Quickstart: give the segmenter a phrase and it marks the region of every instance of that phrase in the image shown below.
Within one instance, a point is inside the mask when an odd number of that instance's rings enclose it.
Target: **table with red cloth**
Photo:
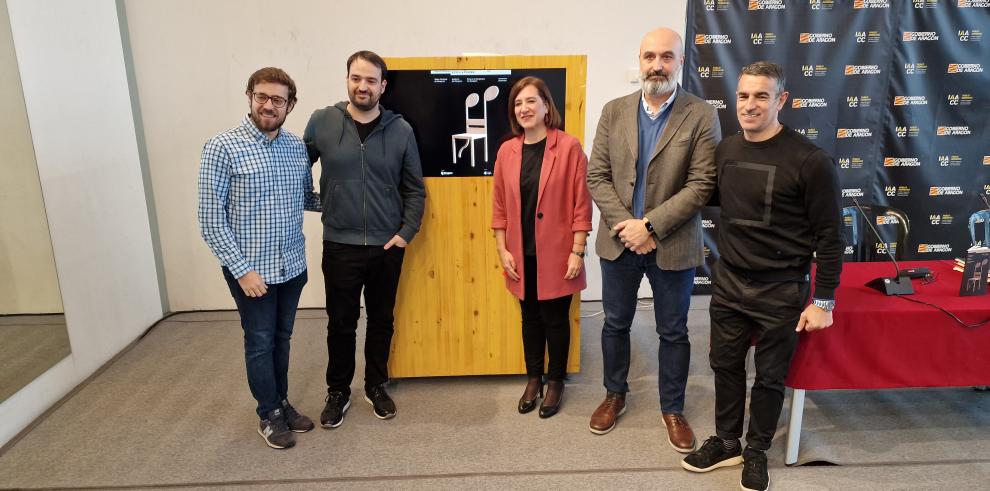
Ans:
[[[833,314],[834,324],[827,329],[801,334],[785,385],[794,389],[785,462],[792,465],[797,459],[805,390],[914,388],[923,387],[978,386],[990,385],[990,324],[972,328],[963,327],[945,313],[931,306],[884,294],[864,285],[871,279],[894,276],[894,267],[890,262],[844,263],[839,287],[836,292],[836,308]],[[953,260],[901,262],[901,269],[927,267],[935,274],[935,282],[925,283],[919,278],[912,281],[915,293],[907,297],[937,305],[951,312],[970,325],[990,319],[990,296],[959,296],[962,273],[952,270]]]

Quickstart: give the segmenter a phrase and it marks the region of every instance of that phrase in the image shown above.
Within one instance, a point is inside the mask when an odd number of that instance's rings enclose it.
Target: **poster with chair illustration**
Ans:
[[[532,67],[518,68],[449,69],[439,66],[423,69],[394,68],[390,65],[387,77],[387,89],[380,100],[383,106],[400,114],[413,128],[416,136],[423,169],[424,177],[463,177],[492,175],[498,149],[502,142],[512,136],[509,124],[509,96],[513,83],[526,76],[538,76],[546,82],[564,119],[564,129],[569,130],[574,121],[568,122],[568,75],[566,67],[536,68]]]
[[[509,94],[514,83],[524,77],[535,76],[544,79],[562,116],[564,129],[583,142],[585,134],[586,55],[560,56],[472,56],[425,58],[387,58],[387,86],[380,104],[400,114],[411,125],[416,136],[427,193],[426,208],[419,233],[407,248],[395,308],[395,329],[389,366],[390,378],[507,374],[518,374],[526,372],[522,352],[519,301],[507,291],[490,227],[492,216],[492,177],[499,146],[511,136]],[[580,371],[580,348],[579,295],[575,295],[570,311],[571,333],[567,372]]]

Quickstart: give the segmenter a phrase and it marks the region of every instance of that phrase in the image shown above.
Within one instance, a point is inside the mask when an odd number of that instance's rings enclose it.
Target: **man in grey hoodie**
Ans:
[[[381,56],[369,51],[359,51],[347,59],[347,84],[349,100],[315,111],[303,133],[311,161],[320,160],[322,168],[320,183],[324,245],[322,263],[329,319],[327,340],[329,357],[326,378],[328,394],[320,422],[325,429],[339,427],[350,404],[350,387],[355,371],[356,328],[360,312],[360,296],[363,288],[367,319],[365,350],[365,398],[379,419],[389,419],[396,415],[395,404],[384,389],[388,378],[387,365],[393,331],[393,312],[405,248],[420,228],[426,194],[416,140],[411,127],[401,116],[380,106],[379,100],[386,87],[387,66]]]

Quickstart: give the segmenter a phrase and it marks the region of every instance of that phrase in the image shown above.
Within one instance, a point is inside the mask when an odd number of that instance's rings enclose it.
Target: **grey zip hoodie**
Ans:
[[[320,193],[322,205],[323,239],[340,243],[356,245],[385,245],[396,233],[409,243],[420,228],[426,195],[417,145],[411,126],[399,115],[381,107],[381,120],[362,144],[353,120],[347,110],[347,100],[315,111],[308,122],[304,135],[311,162],[321,161]]]

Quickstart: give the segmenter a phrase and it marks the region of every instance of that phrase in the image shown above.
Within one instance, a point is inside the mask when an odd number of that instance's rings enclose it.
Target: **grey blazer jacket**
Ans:
[[[646,185],[645,215],[654,227],[654,237],[658,247],[656,257],[658,266],[665,270],[682,270],[702,265],[704,258],[700,210],[708,202],[716,182],[714,151],[721,135],[717,112],[711,105],[679,87],[667,124],[656,148],[652,150]],[[611,101],[604,106],[595,137],[587,175],[589,190],[602,215],[595,244],[597,256],[613,261],[626,249],[611,229],[615,224],[634,217],[631,212],[638,154],[638,112],[641,106],[641,90],[631,94]]]

